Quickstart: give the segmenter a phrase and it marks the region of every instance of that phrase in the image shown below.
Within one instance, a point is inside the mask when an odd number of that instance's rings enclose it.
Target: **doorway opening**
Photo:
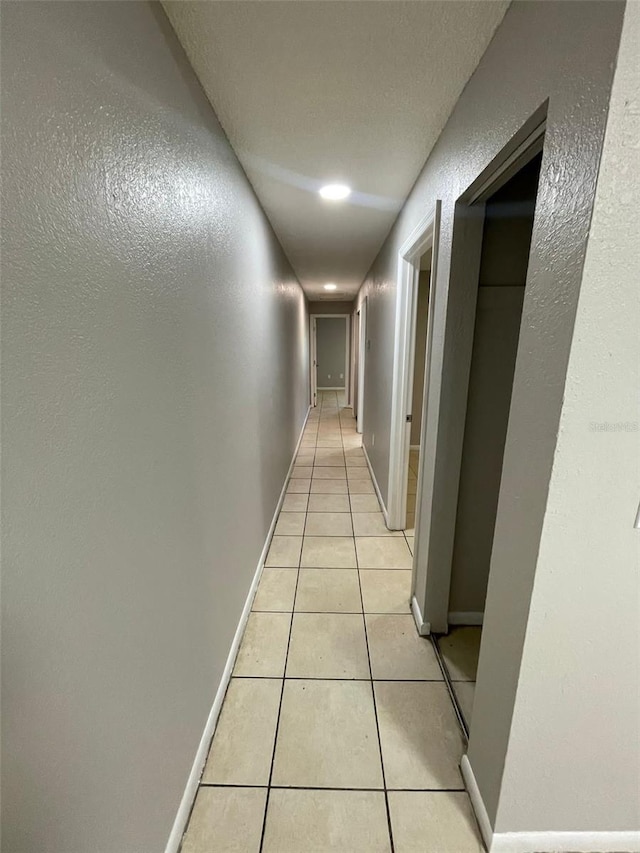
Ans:
[[[436,642],[457,704],[468,731],[472,718],[473,700],[502,471],[527,275],[542,154],[540,141],[538,148],[529,152],[529,159],[512,175],[491,188],[472,205],[482,212],[482,230],[476,286],[475,317],[464,427],[449,593],[447,622],[450,627],[448,634],[438,636]]]
[[[401,247],[398,257],[394,367],[392,394],[388,502],[385,515],[388,527],[394,530],[408,530],[416,536],[413,554],[417,553],[416,511],[420,501],[421,465],[419,454],[411,454],[411,446],[415,441],[414,452],[423,442],[430,365],[440,213],[440,200],[424,218]],[[420,311],[420,343],[418,344],[418,316]],[[418,400],[414,400],[415,388],[419,389]],[[416,355],[419,363],[416,367]],[[409,521],[414,523],[407,527]]]
[[[415,535],[415,526],[417,491],[421,449],[422,417],[425,390],[427,346],[429,323],[429,303],[431,287],[431,271],[433,250],[431,245],[419,260],[419,270],[416,297],[413,372],[411,400],[410,435],[410,447],[408,461],[406,504],[405,534],[409,539]],[[414,544],[410,541],[410,547]]]
[[[319,391],[334,391],[341,392],[345,400],[349,400],[350,314],[315,314],[310,316],[311,332],[311,395],[313,407],[317,405]]]
[[[352,320],[353,333],[352,338],[352,343],[354,355],[353,364],[352,399],[353,415],[356,420],[356,432],[362,435],[364,427],[364,378],[366,354],[366,316],[367,298],[365,297],[358,308],[354,312]]]

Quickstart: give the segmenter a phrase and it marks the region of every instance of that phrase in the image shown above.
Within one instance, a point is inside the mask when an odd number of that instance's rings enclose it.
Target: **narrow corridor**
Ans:
[[[409,609],[412,538],[386,528],[351,412],[335,392],[321,392],[318,407],[309,418],[214,738],[181,853],[259,853],[322,853],[326,851],[419,853],[477,853],[483,849],[459,771],[463,741],[431,643],[417,635]]]

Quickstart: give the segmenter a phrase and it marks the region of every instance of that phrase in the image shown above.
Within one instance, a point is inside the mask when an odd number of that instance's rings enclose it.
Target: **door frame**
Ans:
[[[471,368],[486,200],[544,148],[546,125],[546,102],[526,123],[498,155],[477,177],[456,201],[454,209],[446,316],[444,330],[443,351],[454,354],[455,366],[449,365],[449,374],[455,370],[456,380],[450,388],[456,415],[448,427],[449,450],[446,475],[452,484],[450,505],[438,507],[438,525],[447,535],[447,552],[435,559],[430,552],[430,540],[434,516],[425,519],[425,528],[422,532],[422,550],[418,553],[418,539],[414,551],[420,558],[420,578],[417,584],[415,558],[412,597],[414,617],[421,633],[448,633],[448,619],[458,494],[467,408],[468,387]],[[456,318],[455,345],[449,318],[453,312]],[[416,524],[422,514],[417,501]],[[430,482],[428,488],[432,499],[434,485]],[[437,454],[440,448],[431,440]]]
[[[417,300],[421,257],[428,249],[432,250],[425,364],[425,384],[421,428],[421,447],[425,446],[424,436],[426,421],[427,390],[431,365],[434,307],[436,288],[441,203],[438,199],[433,208],[422,218],[402,245],[398,253],[397,270],[396,311],[391,417],[387,513],[389,530],[402,530],[406,525],[406,513],[411,424],[411,413],[415,351]],[[416,520],[418,520],[421,494],[421,476],[416,497]],[[416,525],[416,546],[413,551],[417,554],[417,542],[418,530]]]
[[[365,297],[360,304],[357,311],[359,318],[357,347],[358,345],[358,361],[357,366],[358,372],[357,383],[357,387],[356,430],[357,434],[363,434],[364,428],[364,390],[367,334],[366,330],[367,316],[367,297]]]
[[[344,378],[345,382],[344,389],[340,388],[332,389],[319,389],[322,390],[329,390],[344,391],[347,403],[350,395],[350,321],[351,317],[350,313],[332,314],[315,313],[309,315],[310,327],[310,374],[311,404],[314,408],[317,404],[317,393],[318,389],[317,380],[317,330],[316,323],[317,319],[336,319],[341,318],[345,320],[345,355]]]

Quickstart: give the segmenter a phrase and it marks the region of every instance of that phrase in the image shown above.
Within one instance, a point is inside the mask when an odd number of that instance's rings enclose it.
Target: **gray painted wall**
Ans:
[[[524,292],[524,286],[485,286],[479,287],[473,350],[460,477],[454,544],[451,568],[449,612],[484,612],[508,419]]]
[[[423,513],[419,525],[417,593],[430,619],[425,594],[428,579],[435,578],[437,598],[447,601],[458,483],[451,473],[460,462],[468,372],[458,329],[474,315],[475,301],[450,278],[454,205],[459,197],[491,163],[548,98],[546,144],[535,225],[503,473],[469,755],[491,820],[495,821],[555,445],[610,90],[624,6],[617,2],[519,2],[512,4],[472,78],[467,85],[408,200],[374,264],[357,299],[368,297],[368,336],[372,342],[367,357],[364,441],[383,496],[387,497],[397,262],[398,250],[421,218],[443,200],[434,311],[434,332],[427,412],[428,437],[423,453]],[[610,823],[605,799],[595,798],[585,824]],[[573,787],[557,793],[556,810],[574,797]],[[538,811],[535,823],[544,823],[544,810]],[[585,741],[593,736],[593,727],[581,734]],[[551,761],[563,761],[565,753],[556,754]]]
[[[164,850],[308,405],[308,325],[304,297],[161,9],[145,3],[8,3],[2,9],[2,299],[3,576],[2,599],[2,834],[6,853],[151,853]]]
[[[351,314],[354,307],[353,301],[314,301],[309,303],[309,310],[310,314]]]
[[[345,365],[346,361],[346,339],[348,318],[324,318],[320,317],[316,321],[317,371],[317,384],[319,389],[335,387],[344,388],[346,383]]]
[[[640,257],[638,253],[640,178],[640,133],[638,45],[640,41],[640,4],[632,2],[627,5],[573,337],[544,527],[541,541],[496,826],[502,831],[526,828],[640,831],[640,532],[632,527],[640,496],[639,406],[637,390],[640,385]],[[632,846],[615,845],[612,849],[638,849],[639,835]]]

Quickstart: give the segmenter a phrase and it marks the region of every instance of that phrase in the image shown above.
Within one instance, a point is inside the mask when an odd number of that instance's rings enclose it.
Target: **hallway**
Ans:
[[[336,392],[321,392],[318,406],[308,420],[213,742],[181,853],[323,851],[422,853],[476,853],[483,850],[458,768],[463,749],[459,728],[430,642],[417,636],[409,608],[412,538],[386,529],[350,409],[344,406]]]
[[[640,853],[640,408],[639,208],[640,182],[640,4],[622,0],[475,0],[359,3],[168,0],[74,2],[2,2],[1,39],[1,543],[1,853]]]

